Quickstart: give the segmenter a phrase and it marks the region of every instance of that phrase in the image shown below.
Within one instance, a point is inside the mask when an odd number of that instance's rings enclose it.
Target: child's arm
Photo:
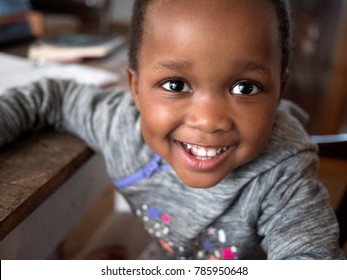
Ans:
[[[290,158],[282,163],[273,170],[273,188],[268,194],[262,206],[261,213],[258,223],[258,234],[264,237],[262,244],[270,259],[344,259],[343,254],[338,245],[338,225],[334,214],[330,205],[327,191],[316,179],[316,158],[313,152],[304,151],[294,157]]]
[[[115,138],[118,136],[113,134],[118,127],[120,119],[119,115],[122,114],[120,107],[122,103],[127,103],[128,109],[131,109],[129,103],[130,98],[123,98],[126,94],[118,90],[108,91],[93,87],[80,85],[72,81],[68,81],[45,79],[45,80],[22,87],[12,89],[0,95],[0,145],[10,142],[17,138],[20,134],[26,131],[51,126],[58,130],[62,130],[71,132],[82,138],[90,146],[96,150],[100,150],[111,137]]]

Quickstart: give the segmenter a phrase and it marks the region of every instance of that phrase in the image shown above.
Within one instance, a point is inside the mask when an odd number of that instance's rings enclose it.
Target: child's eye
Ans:
[[[230,91],[232,94],[241,95],[249,95],[257,93],[261,90],[260,89],[255,83],[246,81],[242,81],[233,86]]]
[[[191,89],[184,81],[177,79],[173,79],[165,82],[161,85],[162,87],[163,88],[169,91],[180,92],[190,92],[191,90]]]

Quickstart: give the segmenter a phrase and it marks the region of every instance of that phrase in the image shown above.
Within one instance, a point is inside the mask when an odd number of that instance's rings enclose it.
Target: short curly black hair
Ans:
[[[133,7],[133,10],[131,23],[129,37],[129,50],[128,54],[129,62],[129,67],[136,71],[138,68],[138,54],[141,47],[143,37],[144,29],[145,14],[149,4],[153,2],[153,0],[135,0]],[[279,28],[280,39],[282,54],[281,74],[283,75],[286,71],[289,65],[291,53],[291,21],[289,0],[269,0],[274,6],[276,11],[279,24],[278,28]]]

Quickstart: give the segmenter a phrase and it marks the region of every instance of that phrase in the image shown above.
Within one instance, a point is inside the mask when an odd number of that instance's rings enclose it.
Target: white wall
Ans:
[[[134,0],[113,0],[114,3],[113,4],[112,8],[113,12],[113,16],[112,18],[114,22],[128,23],[129,22],[131,17],[132,7]]]

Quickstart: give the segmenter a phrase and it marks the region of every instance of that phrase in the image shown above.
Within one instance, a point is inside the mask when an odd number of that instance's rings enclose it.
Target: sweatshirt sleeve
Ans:
[[[258,233],[262,238],[262,246],[267,253],[269,259],[344,259],[343,253],[338,244],[339,229],[335,215],[330,205],[327,190],[317,181],[316,176],[317,156],[313,153],[309,151],[304,151],[294,156],[289,158],[274,168],[268,178],[272,178],[272,186],[264,199],[260,211],[260,216],[258,222]]]
[[[105,90],[95,87],[78,84],[70,80],[61,80],[45,79],[38,82],[30,84],[26,86],[10,89],[0,95],[0,145],[10,142],[18,137],[24,132],[31,130],[37,130],[46,127],[52,127],[58,130],[70,132],[76,135],[85,141],[94,150],[99,151],[105,144],[109,142],[111,136],[119,126],[120,116],[122,113],[122,106],[131,109],[130,98],[127,93],[123,92],[121,89]]]

